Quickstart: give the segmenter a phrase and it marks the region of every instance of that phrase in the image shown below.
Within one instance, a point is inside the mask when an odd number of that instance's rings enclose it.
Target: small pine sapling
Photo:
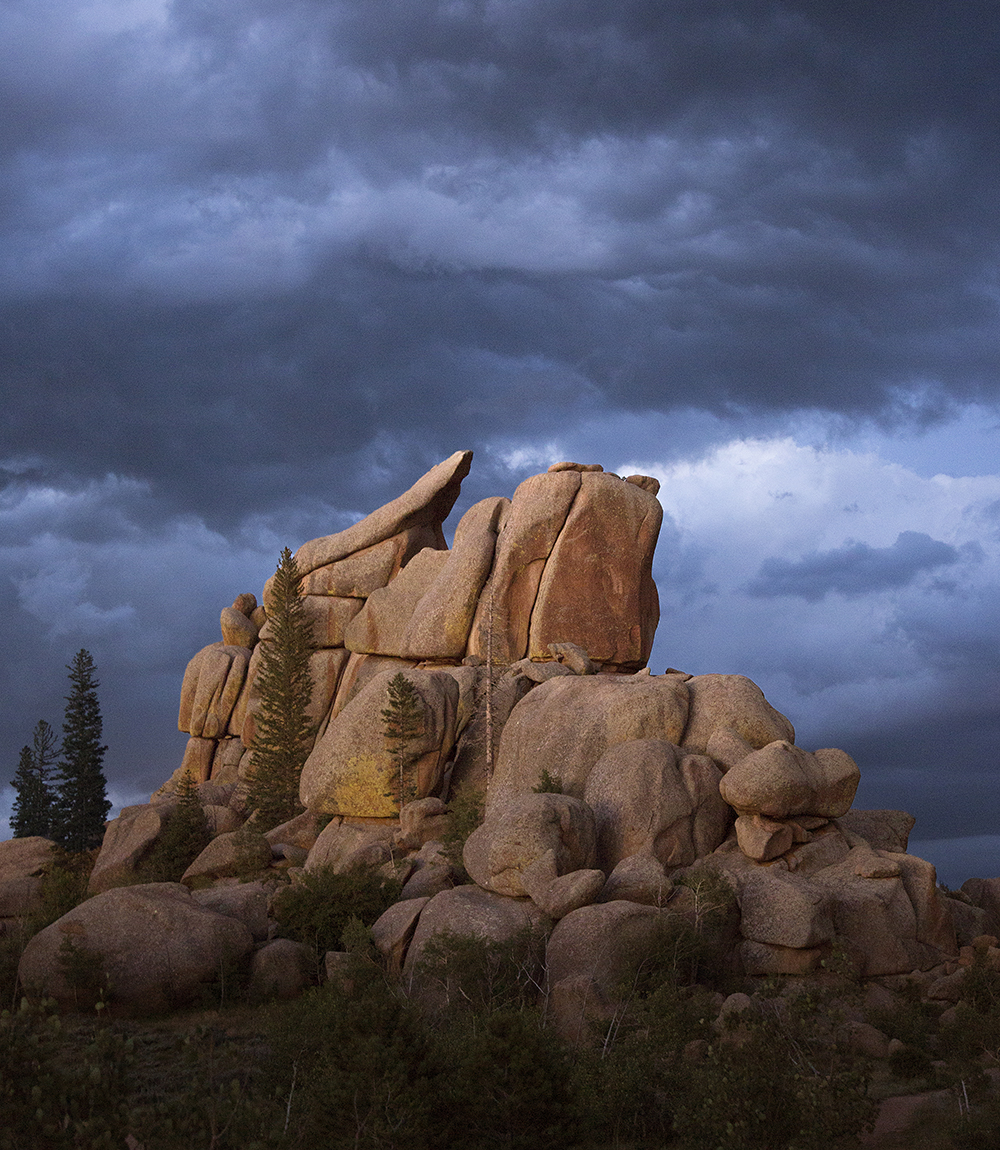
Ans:
[[[184,872],[210,841],[211,836],[207,818],[197,795],[197,785],[190,770],[184,773],[176,789],[177,804],[149,855],[139,867],[139,876],[143,882],[178,882]]]

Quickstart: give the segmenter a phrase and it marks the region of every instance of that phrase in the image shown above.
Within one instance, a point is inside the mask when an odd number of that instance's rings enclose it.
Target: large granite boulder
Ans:
[[[726,837],[731,821],[731,811],[719,793],[719,783],[723,775],[711,759],[703,755],[688,755],[663,739],[644,739],[615,744],[604,753],[591,771],[584,789],[584,798],[595,814],[598,838],[598,865],[609,873],[621,860],[638,853],[648,854],[669,867],[686,866],[717,848]]]
[[[623,981],[658,947],[671,912],[627,901],[613,901],[583,907],[566,915],[554,926],[546,950],[547,983],[551,990],[568,979],[584,978],[595,985],[601,997],[610,1000],[618,999]]]
[[[655,738],[680,745],[688,715],[688,691],[682,675],[564,675],[535,686],[514,708],[504,728],[488,800],[488,809],[517,795],[528,793],[539,781],[543,769],[560,778],[564,792],[582,798],[590,771],[610,747],[637,739]]]
[[[551,920],[530,901],[507,898],[474,886],[462,886],[436,894],[422,909],[403,963],[403,984],[412,999],[427,1010],[441,1009],[461,993],[445,955],[433,953],[441,946],[446,951],[450,939],[475,939],[490,947],[510,946],[525,969],[525,979],[541,979],[542,961],[546,938],[551,928]],[[475,993],[488,993],[488,987],[476,986]]]
[[[373,591],[361,610],[352,620],[345,631],[345,644],[351,652],[403,657],[407,649],[406,632],[422,599],[442,573],[449,560],[449,551],[426,548],[413,558],[386,587]]]
[[[692,753],[709,754],[718,761],[724,770],[751,751],[778,740],[794,743],[795,733],[790,721],[770,705],[757,685],[744,676],[728,674],[705,674],[686,677],[689,700],[688,720],[680,745]],[[713,739],[717,748],[729,747],[729,754],[716,754]]]
[[[401,532],[381,542],[357,551],[342,559],[317,568],[302,577],[302,594],[316,596],[329,595],[364,600],[377,589],[386,586],[413,557],[424,548],[444,548],[444,541],[439,524],[433,525],[428,524]]]
[[[395,744],[386,737],[386,724],[382,713],[391,706],[388,689],[395,672],[386,671],[376,677],[333,719],[311,753],[302,770],[299,795],[306,808],[324,813],[370,817],[394,817],[402,802],[436,793],[442,784],[444,769],[456,737],[459,688],[455,678],[445,672],[410,670],[405,673],[416,692],[417,704],[421,710],[420,732],[404,744],[402,764],[397,760]]]
[[[719,787],[723,797],[740,815],[759,815],[778,820],[805,814],[830,818],[843,815],[850,809],[860,778],[860,772],[854,760],[842,750],[825,749],[810,753],[784,740],[777,740],[749,754],[725,774]]]
[[[108,822],[100,851],[89,879],[88,888],[91,893],[98,893],[134,881],[137,865],[151,850],[162,833],[176,807],[176,803],[168,799],[159,802],[123,808],[118,817]]]
[[[651,573],[653,556],[662,519],[662,508],[655,496],[636,484],[607,473],[587,472],[580,474],[580,486],[543,570],[532,612],[527,653],[532,658],[548,657],[550,643],[570,640],[584,648],[595,662],[636,670],[646,665],[659,618],[658,594]]]
[[[307,575],[317,569],[337,562],[408,531],[423,527],[430,527],[440,534],[440,527],[459,495],[462,481],[470,470],[472,451],[459,451],[435,466],[402,495],[341,532],[306,543],[294,554],[301,575]],[[444,547],[443,535],[439,546]]]
[[[482,888],[518,898],[529,893],[524,884],[523,873],[534,866],[534,884],[546,883],[570,872],[595,868],[596,838],[593,813],[584,801],[564,794],[534,793],[513,798],[499,805],[493,805],[485,822],[470,834],[463,851],[463,861],[469,875]]]
[[[203,986],[216,980],[222,972],[247,959],[254,944],[251,933],[243,922],[200,905],[183,884],[163,883],[112,889],[88,899],[31,939],[20,958],[19,979],[30,995],[53,997],[63,1009],[91,1007],[99,991],[104,988],[111,1005],[141,1013],[165,1011],[194,1000]],[[94,978],[90,986],[74,988],[66,978],[75,953],[90,957]]]
[[[491,575],[479,601],[468,644],[468,654],[486,659],[491,652],[494,661],[505,666],[527,655],[531,618],[544,568],[581,485],[581,473],[573,471],[531,476],[520,484],[514,494],[497,547]],[[554,636],[558,640],[576,639],[573,633]]]
[[[178,729],[195,736],[213,739],[227,735],[231,716],[245,682],[252,653],[248,648],[227,645],[221,642],[209,645],[197,653],[188,664],[182,684],[178,723]]]
[[[511,502],[505,498],[495,497],[480,501],[467,511],[456,528],[453,545],[444,564],[417,604],[406,626],[400,650],[382,652],[420,659],[460,659],[464,654],[480,594],[493,562],[496,541]]]

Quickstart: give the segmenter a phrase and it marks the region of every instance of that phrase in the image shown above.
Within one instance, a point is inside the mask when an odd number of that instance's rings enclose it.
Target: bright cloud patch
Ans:
[[[668,464],[629,462],[618,470],[650,473],[660,478],[665,521],[654,569],[661,598],[661,621],[653,661],[695,672],[741,672],[757,680],[774,705],[787,712],[806,738],[832,739],[849,730],[884,728],[889,714],[896,726],[953,710],[986,707],[1000,657],[1000,614],[993,605],[1000,580],[1000,539],[986,528],[1000,493],[1000,476],[924,478],[871,452],[815,448],[784,439],[734,440],[696,459]]]

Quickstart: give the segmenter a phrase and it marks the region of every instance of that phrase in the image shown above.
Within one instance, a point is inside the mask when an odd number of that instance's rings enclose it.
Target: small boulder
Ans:
[[[263,835],[243,827],[237,831],[221,834],[211,841],[189,866],[182,876],[181,882],[190,885],[199,880],[216,880],[220,878],[241,876],[265,869],[270,865],[272,856],[270,845]]]
[[[483,888],[516,897],[527,894],[521,875],[532,864],[551,852],[549,880],[576,870],[593,868],[596,860],[596,839],[593,814],[587,804],[568,795],[543,793],[524,795],[495,808],[482,825],[472,832],[465,844],[463,860],[468,873]]]
[[[829,942],[834,934],[831,900],[828,891],[786,873],[774,872],[769,868],[748,877],[742,885],[739,897],[741,912],[741,931],[745,938],[751,941],[792,948],[814,948]]]
[[[392,851],[391,844],[394,829],[388,825],[357,825],[333,820],[319,835],[310,851],[305,864],[305,870],[312,872],[330,866],[335,873],[342,874],[362,865],[380,865],[390,860]]]
[[[426,842],[440,839],[448,825],[448,809],[444,801],[434,795],[404,805],[400,811],[400,828],[397,842],[400,847],[406,850],[419,850]]]
[[[405,898],[389,907],[372,926],[371,933],[373,944],[386,961],[389,973],[397,977],[401,975],[407,949],[413,937],[420,914],[429,901],[431,897],[411,897]]]
[[[258,634],[258,628],[248,615],[233,607],[227,607],[222,610],[220,618],[223,645],[252,649],[257,642]]]
[[[53,860],[52,852],[56,843],[39,836],[29,836],[0,842],[0,918],[16,918],[28,915],[40,909],[43,878],[46,868]]]
[[[674,884],[661,862],[650,854],[635,854],[622,859],[609,874],[598,901],[607,902],[623,900],[661,908],[674,896]]]
[[[301,943],[288,939],[274,939],[254,953],[251,962],[249,988],[251,996],[260,1001],[293,999],[305,991],[315,981],[316,963],[310,948]]]

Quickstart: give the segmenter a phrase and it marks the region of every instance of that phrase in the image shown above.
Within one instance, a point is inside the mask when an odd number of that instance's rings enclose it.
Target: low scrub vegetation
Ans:
[[[289,1003],[255,1006],[237,979],[201,1008],[155,1020],[109,1019],[100,994],[102,970],[90,955],[68,945],[63,961],[92,1013],[59,1018],[49,1003],[16,1003],[0,1017],[0,1150],[10,1147],[167,1150],[199,1146],[222,1150],[305,1148],[407,1150],[748,1150],[856,1150],[882,1096],[935,1089],[950,1091],[954,1105],[916,1129],[907,1150],[997,1150],[1000,1107],[986,1071],[1000,1060],[1000,977],[981,950],[962,980],[960,1002],[941,1024],[942,1005],[927,1004],[916,990],[880,1010],[864,1010],[867,989],[834,954],[821,976],[799,980],[745,980],[725,961],[732,948],[733,892],[713,874],[695,875],[678,896],[686,911],[665,917],[662,931],[635,952],[609,1005],[593,1013],[590,1041],[570,1049],[546,1021],[548,1003],[543,939],[527,930],[502,943],[443,933],[425,948],[420,974],[446,991],[433,1018],[414,1008],[376,958],[368,927],[399,894],[399,884],[375,867],[339,875],[328,869],[305,875],[275,898],[273,908],[283,934],[313,947],[318,959],[330,948],[350,952],[336,978]],[[896,1042],[889,1058],[864,1057],[847,1039],[846,1021],[863,1016]],[[80,895],[78,872],[66,865],[51,885],[46,913]],[[741,1008],[718,1014],[723,995],[746,992]]]

